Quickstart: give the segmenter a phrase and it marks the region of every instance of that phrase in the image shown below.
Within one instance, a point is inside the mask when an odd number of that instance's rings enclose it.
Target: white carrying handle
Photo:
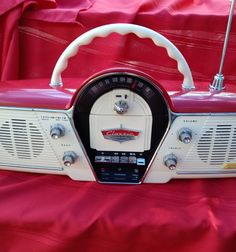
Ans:
[[[195,88],[193,81],[192,75],[189,67],[184,57],[181,53],[175,46],[175,45],[166,38],[160,34],[148,28],[141,26],[132,24],[120,23],[110,24],[98,27],[88,31],[77,38],[73,41],[69,45],[63,52],[60,56],[54,68],[51,78],[50,86],[54,88],[59,87],[63,85],[61,74],[67,67],[68,63],[68,59],[77,54],[79,47],[83,45],[88,45],[94,38],[99,37],[105,37],[112,33],[117,33],[121,35],[125,35],[131,33],[136,35],[141,38],[149,38],[153,41],[156,46],[164,47],[167,51],[169,57],[177,61],[177,68],[184,78],[182,86],[184,90],[190,90]]]

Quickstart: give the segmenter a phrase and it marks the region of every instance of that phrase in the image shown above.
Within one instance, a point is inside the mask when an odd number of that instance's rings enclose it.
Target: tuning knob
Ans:
[[[74,153],[76,152],[70,151],[69,152],[65,152],[63,157],[63,161],[64,165],[68,167],[72,165],[74,162],[75,164],[75,161],[77,157],[78,156]]]
[[[114,106],[114,110],[119,114],[123,114],[123,113],[127,112],[129,107],[127,102],[123,100],[120,100],[116,102]]]
[[[165,156],[163,161],[164,161],[165,166],[169,168],[168,169],[172,170],[176,169],[177,163],[177,157],[173,154],[169,154]]]
[[[183,128],[179,130],[179,140],[185,144],[189,144],[191,142],[192,138],[192,131],[190,129],[186,128]]]
[[[59,124],[58,124],[56,125],[55,125],[52,127],[50,132],[51,138],[56,139],[60,138],[60,137],[64,136],[65,132],[65,130],[63,126]]]

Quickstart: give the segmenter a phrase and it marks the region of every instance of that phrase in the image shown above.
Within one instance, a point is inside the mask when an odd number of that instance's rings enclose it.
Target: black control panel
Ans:
[[[97,172],[98,179],[102,182],[121,182],[126,183],[130,182],[137,183],[141,180],[146,170],[148,162],[147,157],[144,152],[139,153],[135,152],[110,152],[96,151],[94,161],[94,166]]]
[[[85,148],[91,164],[98,181],[105,183],[140,183],[155,152],[168,127],[169,117],[167,106],[162,94],[155,84],[146,79],[133,74],[125,73],[111,73],[99,77],[87,83],[83,89],[79,94],[75,106],[73,119],[77,131]],[[101,97],[104,94],[115,89],[127,89],[141,96],[147,103],[151,111],[152,117],[151,144],[150,149],[144,152],[120,151],[114,150],[104,151],[91,148],[90,144],[89,119],[90,111],[97,99]]]

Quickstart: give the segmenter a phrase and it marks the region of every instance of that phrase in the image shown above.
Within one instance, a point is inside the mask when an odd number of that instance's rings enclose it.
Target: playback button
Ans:
[[[121,156],[120,159],[120,163],[129,163],[129,160],[127,156]]]
[[[137,158],[137,165],[144,166],[145,164],[145,158]]]
[[[132,164],[136,164],[137,160],[138,159],[134,156],[129,156],[129,163]]]
[[[111,162],[114,163],[119,163],[120,161],[120,157],[118,156],[111,156]]]
[[[99,155],[95,156],[95,162],[100,163],[110,163],[111,161],[111,156],[97,156]]]

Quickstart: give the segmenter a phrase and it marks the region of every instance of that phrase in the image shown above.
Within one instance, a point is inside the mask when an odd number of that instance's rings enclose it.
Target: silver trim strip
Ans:
[[[64,171],[64,168],[60,167],[62,168],[54,167],[48,168],[44,166],[35,166],[33,167],[29,165],[22,165],[22,166],[11,164],[4,163],[0,165],[2,166],[0,167],[12,168],[10,167],[15,168],[23,169],[25,168],[30,169],[41,170],[60,171]]]
[[[236,172],[236,168],[235,170],[231,169],[233,170],[227,169],[229,170],[224,170],[218,171],[220,170],[204,171],[177,171],[176,174],[179,175],[200,175],[215,174],[221,175],[226,174],[235,174]]]

